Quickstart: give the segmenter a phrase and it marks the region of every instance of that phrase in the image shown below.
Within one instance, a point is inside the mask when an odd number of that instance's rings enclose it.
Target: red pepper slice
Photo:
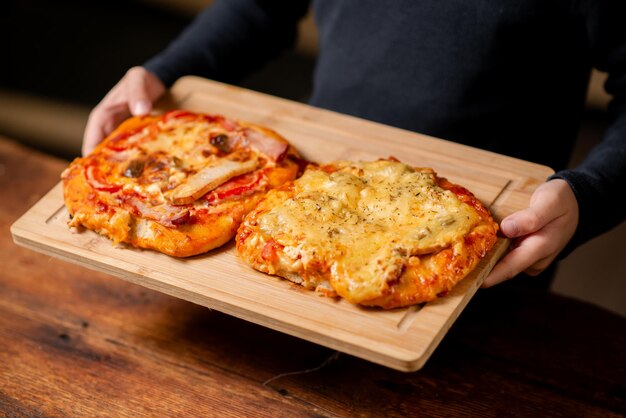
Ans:
[[[116,184],[111,184],[107,183],[105,178],[101,172],[96,165],[93,164],[88,166],[85,172],[85,176],[88,183],[95,189],[99,191],[103,191],[113,193],[119,191],[122,187],[122,185]]]
[[[232,131],[237,128],[237,124],[221,115],[214,115],[200,114],[189,111],[183,110],[173,110],[165,113],[161,118],[165,121],[176,119],[203,120],[209,122],[218,124],[227,131]]]
[[[222,200],[226,198],[242,194],[256,187],[261,181],[263,177],[263,172],[258,171],[237,176],[225,183],[206,195],[207,202],[213,202],[217,200]]]
[[[106,141],[106,148],[110,149],[117,152],[123,151],[128,148],[127,141],[130,137],[142,131],[145,127],[145,125],[141,125],[133,129],[121,132]]]
[[[173,119],[194,118],[194,119],[198,117],[198,115],[192,112],[184,110],[173,110],[165,113],[162,118],[165,121]]]

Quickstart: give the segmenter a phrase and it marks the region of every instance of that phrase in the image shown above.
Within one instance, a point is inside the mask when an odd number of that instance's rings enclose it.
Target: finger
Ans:
[[[504,235],[510,238],[519,237],[533,233],[541,229],[549,223],[563,214],[563,209],[558,200],[555,194],[549,192],[546,187],[542,190],[537,190],[533,196],[530,207],[514,213],[505,218],[501,223],[501,229]]]
[[[106,136],[103,129],[104,125],[104,115],[99,110],[94,110],[90,115],[84,133],[81,152],[84,157],[90,154],[99,142]]]
[[[121,121],[125,119],[129,115],[128,108],[124,103],[108,106],[100,105],[93,110],[89,117],[83,138],[82,150],[81,151],[83,156],[89,155],[98,144],[118,126]]]
[[[129,71],[127,76],[128,78],[126,84],[125,82],[126,93],[128,101],[128,106],[132,115],[137,116],[143,116],[148,114],[152,109],[152,102],[150,99],[148,88],[146,81],[145,70],[138,68],[134,68]]]
[[[533,235],[525,238],[521,244],[506,255],[503,259],[499,261],[485,280],[482,287],[490,287],[497,284],[512,278],[536,263],[541,260],[552,255],[552,248],[543,236],[539,235]]]
[[[546,219],[548,218],[545,213],[539,211],[533,207],[529,207],[513,214],[504,219],[501,223],[501,229],[504,235],[510,238],[518,237],[530,234],[537,231],[547,224],[552,219]]]

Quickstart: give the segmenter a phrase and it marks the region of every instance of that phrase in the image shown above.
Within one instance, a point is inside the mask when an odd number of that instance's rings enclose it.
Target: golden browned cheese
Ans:
[[[239,231],[237,243],[241,256],[259,270],[282,276],[326,294],[337,294],[355,303],[388,307],[401,306],[428,300],[449,289],[463,277],[452,277],[446,271],[452,264],[464,276],[486,251],[466,243],[465,238],[480,231],[485,248],[493,246],[497,227],[480,204],[469,194],[462,193],[463,200],[452,188],[445,189],[431,169],[418,170],[396,161],[381,160],[373,162],[352,162],[342,161],[326,166],[307,170],[300,179],[268,194],[254,211],[246,217]],[[407,284],[400,286],[403,279],[413,278],[421,283],[421,289],[411,285],[412,294],[404,294],[399,301],[388,296],[406,288]],[[447,259],[432,256],[451,253]]]
[[[266,191],[294,178],[298,172],[297,153],[282,137],[272,131],[258,128],[262,135],[250,140],[250,132],[256,132],[255,125],[239,123],[225,118],[182,111],[173,111],[162,116],[130,118],[115,131],[90,155],[76,160],[62,173],[65,202],[72,217],[69,225],[86,227],[110,238],[116,243],[124,242],[140,248],[154,249],[170,255],[183,257],[199,254],[221,245],[233,237],[244,215],[255,206]]]

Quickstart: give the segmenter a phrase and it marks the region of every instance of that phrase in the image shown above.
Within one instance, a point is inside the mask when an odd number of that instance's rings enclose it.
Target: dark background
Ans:
[[[0,91],[10,92],[11,97],[22,95],[34,100],[44,100],[48,105],[58,102],[91,110],[130,67],[141,64],[164,48],[192,19],[197,3],[186,7],[169,7],[159,2],[129,0],[91,1],[67,0],[55,1],[33,0],[8,0],[0,18],[0,51],[2,58],[0,68]],[[311,86],[311,75],[314,63],[313,58],[296,51],[288,51],[257,74],[237,81],[238,85],[290,99],[304,101],[308,96]],[[79,153],[78,138],[68,138],[60,144],[58,138],[47,138],[45,134],[23,131],[9,123],[3,125],[0,120],[0,134],[16,137],[22,141],[57,155],[68,158]],[[0,112],[10,111],[10,103],[0,102]]]
[[[30,92],[46,97],[69,101],[90,106],[94,105],[131,66],[138,65],[162,49],[190,20],[188,16],[132,0],[81,1],[10,0],[0,18],[0,35],[4,40],[2,49],[3,63],[0,67],[0,85],[4,88]]]

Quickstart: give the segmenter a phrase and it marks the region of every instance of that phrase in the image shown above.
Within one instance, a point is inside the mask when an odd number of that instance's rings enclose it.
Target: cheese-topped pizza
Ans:
[[[296,177],[300,162],[297,153],[286,140],[273,131],[257,125],[229,119],[225,117],[181,111],[172,111],[160,116],[134,117],[127,120],[106,138],[88,157],[75,159],[62,175],[64,190],[64,199],[71,216],[70,226],[83,226],[111,238],[115,243],[124,242],[140,248],[154,249],[173,256],[185,257],[202,253],[222,245],[233,237],[244,215],[251,210],[268,190]]]
[[[392,159],[372,162],[356,162],[342,161],[321,166],[310,165],[301,177],[269,192],[243,220],[236,237],[237,249],[243,260],[262,272],[280,276],[329,296],[340,296],[354,303],[385,308],[399,307],[432,300],[450,290],[474,268],[496,242],[497,225],[486,208],[467,190],[440,177],[431,169],[416,169]]]

